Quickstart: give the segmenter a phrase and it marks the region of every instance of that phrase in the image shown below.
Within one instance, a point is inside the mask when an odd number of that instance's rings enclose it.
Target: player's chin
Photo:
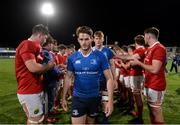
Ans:
[[[88,51],[90,49],[88,48],[82,48],[83,51]]]
[[[90,47],[88,46],[82,46],[82,50],[86,51],[89,50]]]
[[[98,46],[99,46],[102,44],[100,43],[95,44]]]

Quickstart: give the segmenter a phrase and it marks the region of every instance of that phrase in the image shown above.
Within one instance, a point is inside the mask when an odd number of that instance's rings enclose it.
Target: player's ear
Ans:
[[[92,36],[90,38],[92,43],[94,41],[94,37]]]
[[[103,42],[105,40],[103,36],[102,38]]]

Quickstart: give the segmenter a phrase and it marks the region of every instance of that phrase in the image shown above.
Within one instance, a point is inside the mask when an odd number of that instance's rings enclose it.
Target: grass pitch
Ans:
[[[19,123],[17,124],[26,123],[26,118],[21,106],[20,105],[17,99],[16,93],[17,87],[15,76],[14,59],[0,59],[0,123],[8,124],[12,124]],[[166,124],[180,124],[180,73],[176,74],[174,72],[167,74],[167,88],[163,105],[163,112]],[[116,104],[114,108],[115,109],[110,119],[110,123],[123,124],[127,124],[129,120],[131,120],[133,117],[127,114],[121,107]],[[68,113],[61,112],[58,116],[60,119],[58,123],[66,123],[66,124],[70,123],[70,115],[69,111]],[[143,117],[145,125],[150,123],[148,111],[147,106],[145,101],[144,103],[144,112]],[[169,69],[171,61],[167,67]],[[180,72],[180,67],[179,70]]]

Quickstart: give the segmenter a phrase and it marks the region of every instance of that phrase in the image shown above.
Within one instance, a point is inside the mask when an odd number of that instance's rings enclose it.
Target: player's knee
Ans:
[[[41,116],[32,117],[28,118],[28,123],[33,124],[38,124],[43,123],[44,119],[44,115],[39,115]]]

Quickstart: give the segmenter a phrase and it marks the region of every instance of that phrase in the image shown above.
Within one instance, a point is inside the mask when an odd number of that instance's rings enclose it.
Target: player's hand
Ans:
[[[68,111],[67,100],[66,99],[62,99],[62,104],[61,104],[64,111],[67,112]]]
[[[48,65],[47,63],[48,67],[48,69],[52,69],[55,65],[56,64],[52,61],[48,61]]]
[[[106,117],[110,116],[112,114],[113,110],[113,101],[108,101],[108,102],[105,107],[105,111]]]
[[[138,59],[134,58],[134,59],[130,61],[130,65],[135,66],[135,65],[139,65],[139,61],[140,62]]]

